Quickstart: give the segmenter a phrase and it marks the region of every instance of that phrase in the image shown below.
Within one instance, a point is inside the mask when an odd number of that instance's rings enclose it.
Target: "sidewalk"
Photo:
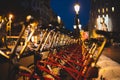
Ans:
[[[99,77],[95,80],[102,80],[100,79],[102,75],[103,78],[105,78],[105,80],[120,80],[120,64],[103,55],[102,54],[97,64],[99,67],[100,65],[100,69],[101,68],[99,72]]]

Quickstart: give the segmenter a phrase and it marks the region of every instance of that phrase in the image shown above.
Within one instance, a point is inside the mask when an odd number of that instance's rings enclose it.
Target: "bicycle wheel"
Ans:
[[[35,67],[34,63],[30,64],[28,67],[33,73],[29,80],[37,80],[38,79],[43,80],[45,79],[40,79],[40,78],[36,72],[35,70],[34,72]],[[39,71],[38,69],[37,71]]]
[[[17,80],[17,79],[19,75],[19,67],[20,66],[16,65],[9,64],[9,68],[8,73],[7,80]]]
[[[13,66],[13,70],[12,68],[9,74],[8,79],[9,80],[30,80],[30,77],[32,73],[32,71],[27,68],[23,66],[18,66],[18,65],[14,67]]]
[[[35,69],[35,65],[34,64],[30,64],[28,67],[30,70],[32,70],[33,72],[35,72],[33,75],[37,76],[35,78],[32,76],[30,80],[36,80],[36,79],[40,79],[40,80],[55,80],[55,78],[51,74],[48,74],[47,72],[44,71],[40,71],[37,67],[36,71],[33,70]],[[39,73],[37,74],[37,73]],[[35,74],[36,73],[36,74]]]

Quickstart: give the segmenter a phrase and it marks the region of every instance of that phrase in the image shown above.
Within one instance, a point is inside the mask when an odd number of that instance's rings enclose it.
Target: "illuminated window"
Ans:
[[[106,8],[106,12],[108,12],[108,8]]]
[[[98,13],[100,13],[100,9],[98,9]]]
[[[98,15],[98,18],[100,18],[100,15]]]
[[[112,7],[112,12],[114,12],[114,7]]]
[[[105,16],[106,15],[102,15],[103,19]]]
[[[108,14],[106,14],[107,19],[108,18]]]
[[[105,12],[103,7],[102,10],[103,14]]]

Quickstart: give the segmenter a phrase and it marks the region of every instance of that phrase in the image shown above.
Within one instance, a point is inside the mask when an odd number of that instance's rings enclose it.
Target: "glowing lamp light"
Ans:
[[[29,15],[28,14],[27,19],[30,19],[31,17],[31,15]]]
[[[76,13],[77,14],[78,14],[80,9],[80,5],[79,4],[75,4],[74,8]]]
[[[74,27],[72,28],[77,29],[77,26],[75,25],[72,26]]]
[[[81,31],[82,26],[80,23],[78,26]]]
[[[9,19],[10,21],[13,17],[13,15],[11,14],[9,14]]]
[[[58,21],[59,25],[61,23],[61,19],[60,16],[57,16]]]

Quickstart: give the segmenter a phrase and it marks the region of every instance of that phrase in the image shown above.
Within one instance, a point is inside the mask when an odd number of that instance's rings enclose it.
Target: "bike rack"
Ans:
[[[32,22],[32,24],[30,23],[26,25],[23,22],[22,27],[23,27],[20,34],[18,39],[14,47],[11,51],[11,56],[6,55],[2,50],[0,50],[0,54],[8,59],[12,60],[11,61],[17,58],[18,59],[20,59],[27,49],[28,52],[31,52],[32,55],[34,55],[33,71],[28,68],[22,66],[18,66],[19,69],[27,72],[19,72],[19,75],[31,79],[35,78],[33,79],[56,80],[62,80],[61,73],[60,75],[60,70],[67,72],[72,79],[76,80],[80,80],[92,78],[88,75],[89,73],[89,69],[92,68],[93,68],[92,65],[93,63],[95,68],[97,65],[98,60],[101,55],[105,45],[107,41],[106,37],[103,37],[103,40],[101,41],[99,39],[95,38],[91,41],[92,43],[91,44],[86,46],[83,42],[77,42],[81,40],[72,38],[66,34],[63,33],[54,29],[50,29],[48,28],[44,29],[40,28],[40,32],[37,34],[40,35],[39,43],[36,44],[38,45],[34,48],[31,44],[36,45],[31,41],[31,37],[35,34],[35,31],[37,31],[38,23],[36,22]],[[25,32],[25,31],[28,27],[29,25],[30,27],[30,32],[28,35],[22,48],[19,52],[17,51],[18,45]],[[52,77],[48,77],[44,74],[50,75]],[[100,46],[97,42],[101,42],[101,44]],[[48,50],[47,54],[43,53]],[[13,64],[15,63],[13,62],[12,62]],[[45,54],[45,58],[44,56]],[[80,44],[81,43],[83,44]]]

